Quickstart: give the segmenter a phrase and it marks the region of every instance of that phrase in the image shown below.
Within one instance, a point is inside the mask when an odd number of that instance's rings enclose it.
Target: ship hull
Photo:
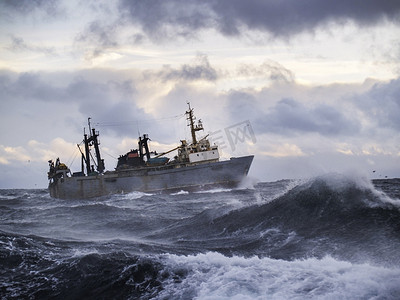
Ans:
[[[62,178],[56,182],[49,184],[50,195],[55,198],[68,199],[84,199],[119,193],[127,193],[135,191],[146,192],[170,192],[178,190],[197,190],[214,186],[237,186],[247,174],[251,165],[254,156],[245,156],[224,161],[196,164],[178,167],[176,166],[148,167],[109,172],[99,175],[93,176],[71,177]]]

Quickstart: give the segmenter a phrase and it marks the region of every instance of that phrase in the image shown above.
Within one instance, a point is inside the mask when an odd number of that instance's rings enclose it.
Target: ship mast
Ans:
[[[203,130],[203,128],[201,120],[198,121],[198,125],[194,126],[194,121],[196,118],[194,117],[193,110],[190,106],[190,104],[191,103],[187,102],[189,109],[190,110],[186,111],[187,119],[189,122],[188,126],[190,126],[192,138],[192,144],[195,145],[197,144],[196,134],[196,130],[197,131]]]
[[[90,134],[89,138],[86,133],[84,133],[84,137],[85,151],[86,156],[84,159],[86,166],[87,175],[88,175],[93,171],[90,165],[90,156],[91,158],[90,147],[94,146],[96,158],[96,168],[99,173],[101,173],[105,170],[104,163],[104,159],[101,158],[99,147],[99,143],[98,139],[99,133],[94,130],[96,129],[92,128],[91,129],[90,119],[92,118],[88,118],[89,134]]]

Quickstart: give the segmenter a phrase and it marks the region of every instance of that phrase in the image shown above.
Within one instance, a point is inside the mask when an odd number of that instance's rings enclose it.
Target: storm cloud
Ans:
[[[14,12],[25,15],[34,13],[38,11],[45,12],[48,16],[53,16],[60,11],[60,0],[21,0],[17,1],[9,0],[4,0],[0,2],[0,7],[2,7],[3,12],[6,17],[8,12]]]
[[[268,33],[276,37],[287,37],[304,32],[312,32],[320,26],[329,24],[330,22],[337,23],[353,22],[361,26],[370,26],[382,21],[400,22],[400,2],[391,0],[376,1],[372,0],[360,1],[322,1],[316,0],[298,1],[284,0],[279,2],[272,0],[263,1],[257,0],[244,1],[238,0],[225,0],[185,1],[181,0],[165,1],[158,0],[142,1],[121,0],[119,7],[123,16],[132,22],[141,26],[150,37],[159,39],[167,36],[194,37],[201,31],[207,29],[214,29],[226,36],[240,36],[247,30],[255,30]]]
[[[11,36],[11,42],[10,46],[6,47],[11,51],[28,51],[32,52],[43,53],[47,55],[55,55],[55,51],[54,47],[39,46],[27,44],[23,39],[19,37]]]
[[[281,65],[277,62],[270,60],[264,62],[259,66],[247,65],[243,64],[238,67],[237,71],[237,75],[242,76],[261,76],[265,78],[269,78],[272,81],[279,81],[288,83],[295,81],[295,76],[293,72]]]
[[[2,111],[17,112],[31,116],[33,122],[47,119],[49,123],[56,122],[63,124],[75,125],[78,129],[87,117],[95,117],[95,121],[105,123],[116,120],[127,120],[148,118],[142,109],[138,108],[135,103],[136,89],[134,84],[131,80],[114,78],[98,79],[94,80],[90,77],[96,76],[78,72],[74,74],[23,73],[19,74],[7,72],[0,76],[0,86],[3,92],[1,105]],[[106,127],[105,131],[111,131],[115,134],[122,135],[128,132],[127,127]],[[61,82],[52,83],[48,78],[60,76]],[[79,113],[81,120],[72,117],[71,113],[77,109]],[[52,107],[59,106],[64,108],[58,111],[53,111]],[[101,71],[97,75],[101,78]],[[42,110],[47,106],[47,111]]]
[[[158,79],[162,78],[163,81],[173,81],[182,80],[186,81],[201,80],[210,81],[212,82],[218,80],[218,74],[216,69],[211,66],[207,56],[199,54],[192,63],[183,65],[178,69],[174,69],[169,66],[164,66],[162,71],[154,75]]]
[[[360,120],[355,117],[357,114],[357,108],[351,116],[346,114],[346,109],[337,104],[335,106],[327,104],[321,99],[313,103],[307,104],[302,101],[291,98],[284,98],[280,99],[272,98],[264,98],[263,93],[240,91],[232,91],[228,97],[229,111],[233,120],[239,118],[239,116],[250,116],[255,130],[257,134],[271,133],[287,137],[302,136],[315,133],[327,137],[351,136],[359,134],[362,129]],[[288,91],[285,95],[292,95]]]
[[[360,110],[363,111],[370,121],[376,127],[385,127],[396,131],[400,130],[400,79],[396,79],[386,83],[377,83],[365,94],[357,96],[355,102]]]
[[[88,48],[85,51],[86,55],[86,59],[91,60],[89,59],[95,58],[102,54],[106,49],[114,48],[118,46],[117,36],[118,24],[116,23],[109,24],[105,24],[99,21],[94,21],[89,23],[83,31],[76,36],[75,40],[77,44],[84,48]]]
[[[262,119],[257,120],[263,125],[263,131],[270,131],[275,133],[289,135],[309,133],[318,133],[324,136],[353,135],[360,132],[360,127],[356,120],[347,117],[335,107],[325,104],[309,107],[293,99],[288,98],[280,100]]]
[[[372,0],[362,1],[348,1],[344,0],[334,1],[323,1],[315,0],[297,1],[285,0],[277,2],[272,0],[268,1],[261,1],[257,0],[244,2],[239,0],[230,1],[227,0],[223,1],[209,1],[210,6],[217,17],[220,30],[225,34],[240,34],[242,24],[248,29],[254,29],[268,32],[275,36],[288,36],[305,31],[314,31],[319,25],[324,25],[330,22],[340,22],[352,21],[362,26],[367,25],[371,25],[386,20],[399,22],[400,2],[391,0],[377,1]]]

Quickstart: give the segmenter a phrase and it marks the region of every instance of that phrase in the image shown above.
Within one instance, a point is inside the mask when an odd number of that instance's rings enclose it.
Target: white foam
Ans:
[[[200,193],[198,194],[207,193],[212,193],[210,194],[216,193],[229,192],[235,189],[221,188],[214,188],[216,189],[211,189],[199,191],[194,192],[196,193]]]
[[[71,257],[76,258],[77,258],[93,254],[100,254],[98,250],[96,249],[81,249],[75,248],[71,254]]]
[[[400,294],[400,269],[396,267],[389,269],[382,267],[365,264],[353,264],[349,262],[339,261],[329,257],[318,259],[312,258],[304,260],[286,261],[255,257],[247,258],[235,256],[227,257],[215,252],[188,256],[167,255],[167,268],[174,270],[186,270],[187,274],[178,282],[172,279],[164,284],[164,291],[159,295],[160,299],[166,298],[179,299],[188,294],[189,298],[205,300],[212,299],[346,299],[367,299],[376,298],[393,299]]]
[[[146,193],[137,191],[133,191],[125,194],[124,193],[120,194],[116,194],[112,195],[112,197],[106,200],[102,200],[96,203],[111,207],[122,208],[131,208],[136,206],[136,202],[131,200],[138,200],[146,196],[152,196],[155,194]]]
[[[239,182],[238,189],[254,189],[255,185],[260,182],[260,180],[256,178],[248,176],[246,177],[244,177],[240,183]]]
[[[145,196],[151,196],[155,194],[141,192],[137,191],[133,191],[125,194],[120,195],[120,198],[125,199],[131,200],[138,199]]]
[[[0,197],[0,201],[5,200],[12,200],[16,199],[20,197],[20,195],[1,195]]]
[[[270,202],[281,197],[291,190],[300,185],[307,183],[310,180],[300,179],[292,179],[288,181],[288,183],[280,189],[279,192],[266,196],[264,196],[261,203],[259,204],[262,204]]]
[[[187,191],[181,190],[181,191],[174,193],[170,194],[173,195],[185,195],[190,193]]]
[[[308,184],[306,186],[310,184],[317,179],[322,179],[329,187],[338,192],[342,192],[350,187],[354,185],[361,190],[368,191],[372,192],[373,195],[379,199],[382,203],[377,202],[373,202],[365,200],[365,203],[371,207],[379,206],[383,203],[389,203],[396,206],[400,208],[400,201],[397,199],[392,199],[386,194],[382,191],[376,189],[371,180],[367,178],[364,174],[356,171],[349,171],[343,174],[337,173],[333,173],[325,174],[309,180]]]

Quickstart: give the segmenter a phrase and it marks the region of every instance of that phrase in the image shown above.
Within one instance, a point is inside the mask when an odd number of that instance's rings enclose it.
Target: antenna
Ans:
[[[136,122],[138,134],[139,138],[141,136],[139,127],[139,123],[137,119]]]
[[[89,134],[91,134],[91,127],[90,123],[91,117],[88,118]]]
[[[194,115],[193,110],[190,106],[190,102],[187,102],[188,106],[189,106],[189,110],[187,111],[186,112],[187,117],[186,118],[189,122],[188,126],[190,126],[192,138],[192,144],[195,145],[197,144],[197,141],[195,132],[201,130],[203,130],[203,125],[202,127],[201,119],[197,126],[195,126],[194,121],[196,119]]]

